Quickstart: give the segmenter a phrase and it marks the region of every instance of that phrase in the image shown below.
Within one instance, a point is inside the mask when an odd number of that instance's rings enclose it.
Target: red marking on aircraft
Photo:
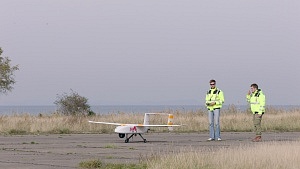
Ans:
[[[136,126],[132,127],[134,128],[130,128],[130,131],[135,132],[133,131],[137,132]]]

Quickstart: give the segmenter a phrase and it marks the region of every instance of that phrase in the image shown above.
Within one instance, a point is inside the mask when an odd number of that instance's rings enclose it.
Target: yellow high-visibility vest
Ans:
[[[250,105],[251,110],[253,114],[257,113],[258,114],[263,114],[265,111],[265,107],[266,101],[265,96],[261,89],[257,89],[253,94],[252,92],[249,96],[247,93],[246,97],[247,101]]]
[[[206,97],[206,105],[208,109],[208,110],[212,110],[216,109],[221,108],[225,100],[224,97],[224,92],[217,88],[213,88],[215,89],[211,89],[207,92]],[[210,102],[215,102],[216,104],[212,106],[207,105],[208,103],[212,103]]]

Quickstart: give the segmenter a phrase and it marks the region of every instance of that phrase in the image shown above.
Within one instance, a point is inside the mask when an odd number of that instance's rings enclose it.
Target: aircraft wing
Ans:
[[[119,123],[115,123],[107,122],[103,122],[91,121],[87,121],[90,123],[102,124],[106,124],[120,126],[125,124]]]
[[[183,126],[181,125],[139,125],[137,126],[150,127],[170,127],[179,126]]]
[[[129,124],[119,123],[103,122],[92,121],[88,121],[89,123],[102,124],[106,124],[118,126],[135,126],[139,127],[137,126],[142,127],[169,127],[184,126],[182,125],[152,125],[148,124],[150,125],[138,124]]]

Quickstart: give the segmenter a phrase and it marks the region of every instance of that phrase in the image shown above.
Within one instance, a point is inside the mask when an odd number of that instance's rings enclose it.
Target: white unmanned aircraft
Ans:
[[[126,135],[125,143],[128,143],[130,138],[131,138],[135,135],[136,137],[137,133],[143,140],[145,144],[147,141],[147,140],[143,138],[142,134],[148,132],[150,126],[151,127],[168,127],[169,130],[173,130],[173,127],[176,126],[182,126],[180,125],[173,125],[173,114],[161,113],[145,113],[144,119],[144,123],[142,124],[128,124],[118,123],[104,122],[88,121],[91,123],[102,124],[106,124],[118,126],[115,128],[115,132],[118,133],[120,138],[124,138]],[[150,125],[149,122],[149,116],[152,115],[168,115],[168,121],[166,125]],[[129,137],[127,136],[130,135]]]

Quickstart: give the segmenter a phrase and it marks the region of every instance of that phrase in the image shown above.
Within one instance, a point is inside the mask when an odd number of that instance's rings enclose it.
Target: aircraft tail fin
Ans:
[[[168,114],[168,121],[167,125],[173,125],[173,118],[174,118],[173,114]],[[168,131],[173,131],[173,127],[171,126],[167,128],[170,130]]]
[[[173,126],[176,126],[178,125],[173,125],[173,118],[174,118],[173,114],[161,113],[145,113],[144,120],[144,125],[152,126],[149,124],[150,119],[150,115],[168,115],[168,120],[166,125],[159,125],[162,126],[168,127],[169,132],[170,131],[173,131]],[[168,126],[171,125],[172,125],[172,126]]]
[[[142,124],[146,125],[149,125],[149,121],[150,121],[149,117],[150,113],[145,113],[144,119],[144,123]]]

